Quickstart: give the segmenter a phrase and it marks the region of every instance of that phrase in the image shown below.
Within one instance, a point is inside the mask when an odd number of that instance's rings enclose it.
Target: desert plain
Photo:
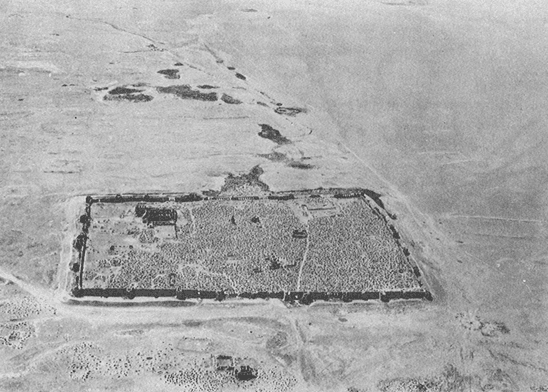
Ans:
[[[0,4],[0,391],[9,391],[377,391],[548,391],[547,289],[548,237],[547,35],[548,5],[541,1],[417,0],[311,1],[211,0],[203,1],[6,1]],[[169,302],[145,300],[71,302],[66,289],[74,236],[78,229],[78,203],[90,194],[217,192],[231,179],[260,167],[260,181],[275,192],[301,189],[362,187],[376,191],[423,275],[433,301],[314,302],[311,306],[272,300]],[[219,364],[230,356],[233,367],[249,366],[257,371],[254,380],[240,380]]]

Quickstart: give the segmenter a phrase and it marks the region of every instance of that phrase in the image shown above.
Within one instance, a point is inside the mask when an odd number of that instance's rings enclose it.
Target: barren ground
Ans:
[[[0,391],[264,390],[283,391],[548,391],[547,327],[548,193],[547,79],[548,41],[545,33],[548,7],[540,0],[275,1],[4,1],[0,6]],[[274,191],[323,187],[363,187],[380,193],[388,211],[397,216],[396,225],[419,262],[434,297],[434,302],[351,303],[288,307],[276,300],[172,307],[143,303],[138,306],[85,306],[68,303],[60,291],[68,264],[74,220],[71,199],[93,193],[219,190],[229,174],[240,175],[259,165],[265,171],[259,178]],[[240,383],[211,367],[216,355],[229,355],[260,370],[255,381]]]

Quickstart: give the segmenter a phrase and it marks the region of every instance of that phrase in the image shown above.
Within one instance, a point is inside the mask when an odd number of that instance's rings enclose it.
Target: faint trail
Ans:
[[[157,44],[163,44],[165,43],[161,42],[156,41],[149,37],[145,35],[133,32],[122,28],[118,26],[113,23],[98,19],[82,18],[75,17],[68,15],[67,18],[75,20],[93,22],[105,24],[109,26],[118,31],[142,38],[152,43]]]
[[[100,19],[81,18],[68,15],[59,12],[56,14],[62,15],[69,19],[101,24],[104,24],[119,32],[131,35],[145,40],[153,44],[157,48],[161,50],[169,53],[177,60],[185,64],[194,69],[204,73],[211,77],[214,77],[214,75],[206,70],[202,67],[190,63],[180,58],[180,56],[170,48],[163,42],[155,40],[149,36],[131,31],[121,27],[113,23]]]
[[[206,49],[215,59],[218,64],[220,64],[224,63],[224,60],[213,51],[205,42],[201,42],[202,44]]]
[[[310,244],[309,235],[309,229],[308,224],[306,228],[308,234],[306,238],[306,243],[305,252],[304,252],[299,271],[298,277],[296,290],[298,291],[300,290],[301,282],[302,275],[305,263],[306,263],[308,251],[309,251],[309,242]]]
[[[460,151],[446,150],[432,150],[428,151],[422,151],[417,153],[417,155],[458,155],[465,156]]]
[[[10,273],[0,268],[0,277],[4,279],[12,282],[18,286],[23,290],[35,297],[45,301],[45,302],[52,303],[53,291],[49,291],[32,285],[23,281]]]
[[[406,206],[409,212],[415,221],[420,225],[421,221],[424,222],[429,220],[426,216],[411,204],[406,196],[398,190],[396,186],[391,183],[369,164],[361,158],[351,149],[343,142],[339,138],[339,143],[361,163],[365,167],[383,183],[393,194],[396,198]],[[441,234],[434,225],[431,229],[436,231],[440,236]],[[423,219],[419,219],[420,216]]]
[[[389,188],[399,195],[400,193],[395,187],[378,172],[371,166],[365,161],[361,158],[351,149],[343,142],[339,140],[340,145],[341,145],[359,161],[364,166],[371,172],[379,179]]]
[[[516,236],[511,235],[495,234],[479,233],[469,232],[466,234],[482,237],[504,238],[515,239],[535,239],[540,237],[530,236],[520,236],[514,235]]]
[[[191,228],[192,226],[191,236],[195,236],[197,231],[195,218],[193,213],[193,209],[192,208],[188,208],[189,213],[191,220]]]
[[[0,374],[0,379],[20,378],[21,377],[25,376],[31,373],[31,369],[28,368],[19,372],[4,373]]]
[[[442,163],[440,163],[441,166],[445,166],[450,165],[463,163],[474,162],[482,162],[482,160],[476,159],[467,159],[463,160],[458,160]]]
[[[231,117],[204,117],[201,119],[206,120],[228,120],[237,119],[235,120],[242,119],[246,119],[251,117],[249,116],[233,116]]]
[[[513,218],[508,218],[491,216],[473,215],[456,215],[450,214],[452,215],[447,215],[444,217],[449,218],[460,218],[475,219],[492,220],[496,220],[514,222],[540,223],[546,223],[546,221],[544,220],[527,219]]]

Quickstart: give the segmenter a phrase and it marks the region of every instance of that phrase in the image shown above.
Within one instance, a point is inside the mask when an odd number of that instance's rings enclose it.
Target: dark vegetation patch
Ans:
[[[220,192],[216,190],[208,189],[210,190],[206,190],[202,191],[202,194],[207,197],[211,197],[214,198],[218,196]]]
[[[291,143],[291,140],[290,140],[285,137],[281,135],[280,131],[274,128],[267,124],[260,124],[258,125],[261,127],[261,131],[257,134],[261,137],[272,141],[280,145],[287,144]]]
[[[236,68],[232,66],[228,66],[227,69],[230,70],[235,70]]]
[[[254,186],[258,187],[263,191],[268,191],[269,189],[268,185],[261,181],[259,178],[265,171],[258,165],[252,168],[249,173],[242,174],[238,176],[236,176],[230,173],[225,180],[225,184],[221,187],[221,193],[226,192],[232,191],[245,186]]]
[[[242,80],[246,80],[246,77],[243,75],[239,73],[236,73],[235,76],[240,79]]]
[[[118,94],[116,95],[108,95],[104,97],[104,100],[111,101],[120,101],[141,102],[148,102],[154,99],[153,98],[153,97],[149,95],[143,94]]]
[[[291,161],[287,163],[287,166],[298,169],[307,170],[314,168],[314,166],[310,164],[308,164],[298,161]]]
[[[240,104],[243,102],[230,96],[224,93],[223,93],[221,97],[221,100],[228,104]]]
[[[498,336],[502,334],[509,334],[510,330],[504,323],[495,321],[491,322],[483,322],[482,320],[481,324],[480,331],[483,336],[489,337],[493,337]]]
[[[367,190],[367,188],[364,193],[369,197],[378,205],[383,209],[385,208],[384,204],[380,198],[382,195],[375,192],[371,190]]]
[[[255,9],[252,9],[251,8],[247,9],[243,9],[242,12],[254,12],[252,13],[259,12]]]
[[[150,45],[147,45],[147,49],[148,48],[152,51],[164,51],[164,49],[160,48],[159,49],[156,45],[152,44],[148,44]]]
[[[217,93],[213,92],[209,93],[203,93],[199,91],[190,89],[192,88],[188,85],[172,85],[174,86],[162,87],[157,87],[158,92],[168,94],[172,94],[182,99],[192,99],[206,101],[218,101]]]
[[[269,106],[265,103],[260,101],[257,101],[257,104],[265,107],[267,107]]]
[[[109,90],[109,94],[114,95],[121,95],[139,93],[143,91],[144,90],[139,89],[135,89],[123,87],[117,87],[110,91]]]
[[[290,107],[285,107],[279,106],[279,107],[275,109],[275,112],[281,115],[294,116],[302,112],[306,112],[306,109],[302,108]]]
[[[459,313],[455,316],[460,322],[463,327],[469,330],[475,331],[479,331],[483,336],[490,337],[494,337],[510,333],[510,329],[502,322],[496,321],[486,321],[477,316],[472,317],[464,313]]]
[[[165,78],[170,79],[180,79],[179,70],[175,69],[163,69],[165,70],[160,70],[156,73],[162,74]]]
[[[282,162],[287,160],[287,156],[285,154],[277,152],[272,152],[268,154],[258,154],[258,156],[262,157],[274,162]]]
[[[482,330],[482,334],[486,336],[493,336],[497,333],[504,334],[509,334],[510,330],[504,323],[500,322],[494,322],[490,324],[492,324],[492,328],[490,328],[491,332],[491,335],[489,332],[489,328],[488,330],[485,326]]]
[[[214,86],[205,84],[203,85],[198,85],[197,87],[201,89],[215,89],[220,87],[216,86]]]
[[[184,65],[180,62],[178,62],[173,65],[175,66],[182,66]]]
[[[106,90],[109,88],[107,87],[97,87],[93,89],[96,91],[101,91]],[[64,84],[63,86],[65,86]]]
[[[393,238],[397,240],[400,240],[401,238],[399,234],[393,225],[389,225],[389,227],[392,233]]]

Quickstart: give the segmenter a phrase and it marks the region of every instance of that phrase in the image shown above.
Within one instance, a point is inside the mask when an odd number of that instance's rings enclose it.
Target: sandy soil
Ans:
[[[0,4],[0,278],[0,391],[114,390],[119,391],[213,390],[446,391],[548,391],[547,291],[548,149],[546,109],[548,40],[544,34],[548,8],[542,1],[405,0],[389,1],[187,1],[49,2],[12,0]],[[65,283],[58,267],[68,266],[67,236],[77,225],[70,213],[71,200],[89,193],[219,190],[228,173],[243,174],[258,164],[265,172],[260,178],[274,190],[355,185],[380,192],[389,211],[397,215],[396,223],[436,298],[432,303],[316,304],[310,307],[287,307],[275,301],[176,307],[94,307],[64,303],[56,290]],[[212,360],[223,353],[261,370],[257,380],[242,384],[212,369]],[[280,144],[259,135],[264,123],[290,142]],[[120,86],[141,91],[125,94],[109,94]],[[189,85],[181,95],[169,93],[173,85]]]

